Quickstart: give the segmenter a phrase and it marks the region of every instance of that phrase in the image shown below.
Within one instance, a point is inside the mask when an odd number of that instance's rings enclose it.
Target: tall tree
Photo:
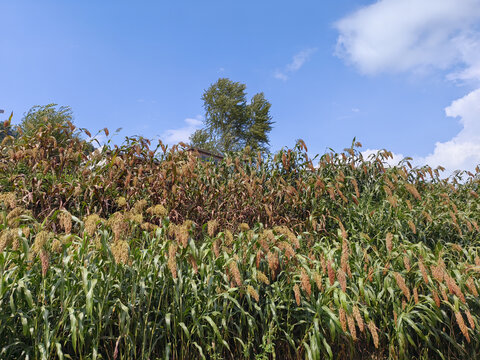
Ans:
[[[269,143],[268,134],[271,130],[273,122],[269,113],[271,105],[265,98],[263,93],[258,93],[247,103],[245,90],[247,85],[238,82],[234,82],[226,78],[221,78],[204,91],[202,98],[205,110],[205,127],[198,130],[190,137],[191,145],[207,150],[219,152],[238,151],[249,145],[254,150],[267,151]]]
[[[71,140],[77,140],[83,142],[87,153],[94,150],[93,145],[81,138],[81,131],[73,125],[73,114],[70,106],[57,106],[57,104],[49,104],[42,106],[34,106],[25,114],[18,128],[18,132],[21,136],[19,138],[24,141],[28,141],[40,131],[46,131],[55,139],[59,147],[67,147]]]
[[[50,104],[42,106],[33,106],[24,116],[18,128],[21,134],[28,138],[32,136],[36,133],[48,127],[50,127],[57,142],[61,142],[72,135],[71,132],[73,116],[71,108],[67,106],[63,106],[57,107],[57,104]]]

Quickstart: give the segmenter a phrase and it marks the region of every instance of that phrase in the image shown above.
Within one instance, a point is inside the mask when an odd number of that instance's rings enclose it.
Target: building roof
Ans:
[[[224,156],[222,155],[216,154],[209,151],[198,148],[192,147],[186,150],[192,152],[196,152],[200,155],[198,156],[203,159],[212,158],[216,160],[223,160]]]

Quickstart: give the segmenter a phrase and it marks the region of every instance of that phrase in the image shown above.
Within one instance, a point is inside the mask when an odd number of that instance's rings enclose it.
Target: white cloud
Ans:
[[[190,137],[196,130],[200,129],[203,123],[200,116],[197,116],[197,118],[189,118],[185,119],[186,126],[175,129],[170,129],[165,131],[160,137],[163,142],[169,145],[179,144],[177,143],[182,142],[188,143]]]
[[[452,102],[451,105],[445,108],[445,112],[448,117],[459,118],[459,122],[463,127],[461,131],[452,139],[445,142],[437,142],[432,153],[424,157],[416,156],[412,162],[413,165],[420,166],[427,164],[434,168],[438,166],[444,167],[446,176],[450,175],[456,170],[468,170],[472,171],[476,166],[480,164],[480,88],[471,92],[465,96]],[[403,154],[393,154],[394,158],[388,161],[388,165],[397,165],[399,161],[404,158]],[[379,151],[369,149],[361,153],[366,157]]]
[[[440,165],[446,168],[447,172],[451,172],[458,169],[465,170],[473,170],[476,166],[480,164],[480,89],[471,92],[462,98],[453,101],[451,105],[445,109],[446,115],[450,117],[459,118],[463,128],[457,135],[450,140],[445,142],[437,142],[432,153],[425,157],[417,159],[419,162],[428,164],[434,167]]]
[[[283,70],[276,70],[274,74],[275,78],[285,81],[290,77],[288,76],[297,71],[309,60],[311,56],[316,50],[316,48],[309,48],[298,53],[293,56],[292,62],[286,65]]]
[[[440,166],[445,168],[444,176],[448,176],[457,170],[468,170],[473,171],[477,165],[480,165],[480,88],[460,99],[453,101],[451,105],[445,109],[447,116],[454,117],[460,117],[460,122],[465,126],[455,137],[445,142],[436,142],[433,152],[424,157],[418,156],[414,156],[411,162],[413,166],[422,166],[427,164],[433,168]],[[386,162],[391,166],[397,165],[404,158],[403,154],[392,153],[393,157]],[[378,152],[378,149],[369,149],[361,153],[365,158]]]
[[[393,158],[388,158],[388,159],[384,161],[390,166],[397,166],[399,162],[405,158],[404,154],[398,153],[392,153]],[[367,159],[372,155],[377,153],[380,149],[368,149],[366,150],[361,152],[364,158]]]
[[[387,71],[395,72],[421,69],[427,67],[446,69],[455,64],[463,63],[468,69],[473,65],[471,61],[478,60],[479,55],[474,49],[479,49],[478,45],[479,33],[476,27],[480,19],[480,0],[381,0],[373,4],[365,7],[340,20],[335,25],[340,34],[337,41],[337,54],[347,60],[360,69],[362,73],[372,74]]]
[[[364,7],[338,21],[335,25],[339,32],[337,41],[336,54],[358,68],[360,72],[371,75],[386,72],[421,72],[427,70],[439,70],[447,72],[447,80],[468,82],[478,87],[480,83],[480,0],[381,0]],[[424,157],[416,157],[413,162],[417,165],[428,164],[435,167],[439,165],[444,166],[450,174],[455,169],[472,170],[480,161],[480,88],[453,102],[445,110],[447,117],[458,118],[463,129],[449,141],[436,143],[432,153]]]
[[[459,52],[464,65],[461,69],[450,73],[447,77],[450,80],[455,80],[468,81],[473,80],[477,83],[480,79],[480,31],[476,32],[472,31],[470,33],[459,36],[455,39],[455,43]]]

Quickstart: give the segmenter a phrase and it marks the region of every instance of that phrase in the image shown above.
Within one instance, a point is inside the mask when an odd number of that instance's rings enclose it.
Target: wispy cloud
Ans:
[[[188,118],[184,120],[185,126],[174,129],[169,129],[162,133],[160,137],[163,142],[169,145],[179,144],[177,143],[182,142],[188,143],[189,137],[197,130],[201,128],[202,124],[203,124],[201,116],[197,116],[196,118]]]
[[[274,76],[277,80],[278,79],[285,81],[288,80],[288,77],[285,73],[278,70],[276,70],[274,74]]]
[[[381,0],[362,8],[335,23],[339,33],[337,41],[336,55],[358,68],[361,73],[372,75],[381,73],[418,72],[426,69],[447,72],[447,80],[467,82],[479,87],[480,81],[480,0]],[[419,165],[428,164],[432,166],[442,165],[450,172],[457,169],[472,170],[480,161],[480,88],[454,101],[445,110],[446,116],[458,119],[463,128],[459,133],[446,142],[437,142],[431,153],[424,157],[416,157],[413,162]]]
[[[360,109],[358,108],[352,108],[350,113],[346,114],[347,115],[342,115],[338,117],[337,116],[337,120],[342,120],[349,119],[355,117],[359,112],[360,114]]]
[[[313,53],[318,49],[314,48],[310,48],[299,52],[293,56],[292,62],[288,64],[281,70],[277,69],[274,74],[275,79],[276,78],[284,81],[288,80],[289,76],[294,73],[298,71],[310,58]]]

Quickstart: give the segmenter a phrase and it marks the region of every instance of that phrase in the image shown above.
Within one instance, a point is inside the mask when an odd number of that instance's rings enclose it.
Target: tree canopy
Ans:
[[[45,131],[51,134],[59,146],[64,147],[68,147],[71,140],[77,140],[83,142],[87,153],[93,151],[94,148],[91,142],[85,141],[81,136],[82,131],[73,125],[73,114],[70,106],[60,106],[53,104],[33,106],[24,116],[21,122],[16,128],[19,141],[28,141],[41,131]],[[85,132],[89,136],[89,132]]]
[[[254,95],[249,103],[247,104],[246,85],[239,82],[234,82],[227,78],[220,78],[203,93],[202,99],[204,103],[205,115],[205,127],[196,131],[190,138],[192,146],[216,152],[238,151],[249,145],[253,150],[268,151],[269,140],[268,135],[272,128],[273,122],[269,112],[271,105],[265,98],[263,93],[258,93]]]
[[[25,114],[18,128],[21,134],[26,136],[27,138],[34,135],[36,133],[49,126],[53,128],[53,135],[57,141],[61,141],[70,136],[73,129],[73,116],[71,108],[67,106],[57,106],[57,104],[50,104],[41,106],[40,105],[34,106]]]

